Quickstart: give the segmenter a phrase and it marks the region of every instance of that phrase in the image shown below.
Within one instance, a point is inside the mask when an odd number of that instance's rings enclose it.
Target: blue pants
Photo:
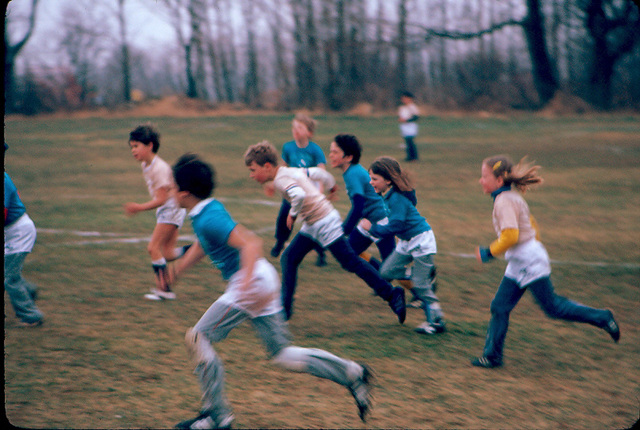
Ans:
[[[281,249],[289,238],[291,234],[292,230],[287,226],[287,220],[289,212],[291,208],[291,204],[285,199],[283,199],[277,218],[276,223],[275,237],[276,241],[276,246]],[[324,249],[318,243],[315,249],[318,254],[322,256],[324,253]]]
[[[496,363],[502,363],[504,342],[507,334],[510,313],[515,307],[526,290],[529,289],[545,314],[551,318],[590,324],[602,328],[607,324],[609,314],[606,310],[591,308],[555,294],[553,286],[549,277],[539,279],[522,288],[514,280],[504,277],[491,304],[491,320],[489,326],[483,355]]]
[[[414,136],[406,136],[404,137],[406,149],[406,161],[409,161],[418,160],[418,153],[417,148],[414,141]]]
[[[22,271],[24,261],[28,253],[24,252],[23,253],[5,254],[4,259],[4,287],[9,296],[12,305],[17,317],[26,323],[34,323],[43,319],[43,315],[36,305],[35,300],[37,294],[37,290],[35,286],[23,278]]]
[[[367,250],[368,248],[373,242],[370,238],[364,235],[355,228],[349,235],[348,241],[354,252],[358,255]],[[395,238],[392,236],[384,238],[375,243],[379,251],[381,259],[384,261],[393,251],[395,247]],[[371,258],[369,262],[376,270],[379,270],[381,266],[381,262],[377,261],[375,258]]]
[[[345,237],[342,236],[328,246],[330,252],[345,270],[355,274],[366,282],[376,293],[380,297],[389,302],[392,296],[393,286],[383,279],[376,269],[356,254]],[[307,235],[298,233],[291,242],[281,257],[282,279],[282,302],[287,321],[292,317],[293,299],[296,287],[298,267],[306,255],[313,249],[318,246],[317,242]]]

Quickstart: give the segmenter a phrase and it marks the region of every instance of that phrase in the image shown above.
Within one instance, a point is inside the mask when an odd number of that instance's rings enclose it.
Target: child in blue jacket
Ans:
[[[360,225],[375,237],[383,238],[395,236],[398,240],[395,249],[383,263],[380,272],[384,279],[402,279],[408,265],[413,262],[412,279],[413,285],[412,292],[422,303],[422,308],[427,319],[414,330],[425,335],[445,332],[444,316],[434,291],[436,270],[433,257],[437,251],[434,233],[424,217],[418,211],[416,207],[417,201],[414,188],[407,174],[396,160],[390,157],[383,156],[376,159],[369,168],[371,183],[376,192],[382,194],[387,207],[393,209],[388,212],[389,224],[372,224],[366,220],[362,220]]]

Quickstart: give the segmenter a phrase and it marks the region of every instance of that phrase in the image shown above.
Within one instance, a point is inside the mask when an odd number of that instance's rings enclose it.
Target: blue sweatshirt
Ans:
[[[22,216],[27,211],[18,194],[16,187],[7,173],[5,171],[4,176],[4,209],[5,217],[4,226],[10,225]]]
[[[379,221],[387,216],[387,211],[385,205],[381,196],[377,194],[370,183],[370,177],[368,171],[360,164],[352,164],[343,174],[346,190],[351,201],[352,207],[343,224],[343,229],[346,235],[350,234],[357,224],[360,219],[364,218],[374,223]]]
[[[424,217],[420,215],[415,206],[417,202],[414,189],[410,192],[401,192],[393,186],[384,196],[384,201],[388,209],[388,215],[389,223],[385,225],[373,224],[369,231],[374,237],[383,238],[390,236],[397,236],[399,239],[407,241],[420,234],[432,229]]]

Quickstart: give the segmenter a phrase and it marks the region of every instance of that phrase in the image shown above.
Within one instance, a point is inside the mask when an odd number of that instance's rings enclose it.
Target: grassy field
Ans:
[[[299,345],[321,348],[369,364],[377,373],[374,410],[367,424],[362,424],[346,388],[305,375],[287,373],[271,366],[250,325],[242,326],[216,348],[225,363],[227,388],[239,428],[559,428],[601,429],[628,428],[639,418],[640,398],[640,125],[638,116],[589,116],[552,119],[529,116],[512,118],[434,117],[421,119],[420,162],[409,165],[415,179],[420,210],[433,227],[438,241],[439,296],[448,321],[448,333],[428,338],[412,332],[422,318],[420,310],[410,310],[404,327],[360,279],[343,271],[331,256],[327,268],[316,268],[313,253],[303,262],[291,330]],[[24,276],[40,287],[39,305],[46,316],[46,325],[35,329],[20,328],[5,293],[5,409],[11,424],[29,428],[167,428],[199,411],[200,392],[183,344],[183,335],[225,288],[219,274],[207,264],[198,265],[175,287],[179,300],[165,303],[148,302],[142,297],[153,282],[145,245],[156,219],[151,212],[127,219],[122,210],[123,202],[148,200],[139,165],[130,155],[127,144],[128,132],[139,123],[152,120],[163,134],[160,155],[171,163],[184,152],[198,152],[218,169],[217,195],[237,220],[260,234],[265,239],[265,255],[271,246],[279,199],[268,199],[249,178],[241,156],[248,145],[267,138],[279,148],[290,136],[290,115],[228,117],[85,119],[5,118],[5,138],[10,147],[4,162],[39,230],[37,245],[26,261]],[[490,198],[482,194],[478,181],[483,157],[504,152],[518,159],[526,154],[543,166],[544,185],[526,196],[540,226],[543,240],[554,263],[552,277],[558,293],[589,305],[613,309],[622,328],[622,339],[616,345],[602,329],[547,319],[528,293],[512,314],[504,368],[491,370],[473,368],[468,360],[481,353],[489,317],[489,306],[505,267],[502,260],[482,266],[469,256],[477,244],[488,244],[493,238]],[[327,151],[335,133],[356,133],[365,147],[362,163],[367,166],[379,154],[403,157],[394,117],[320,116],[315,140]],[[345,192],[336,205],[344,217],[349,207]],[[193,233],[187,222],[181,233],[187,237]],[[338,171],[333,171],[340,185],[344,185]]]

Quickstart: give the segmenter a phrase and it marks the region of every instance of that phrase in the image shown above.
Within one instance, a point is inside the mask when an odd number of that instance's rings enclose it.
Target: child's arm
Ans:
[[[349,235],[356,226],[358,222],[362,219],[365,203],[365,197],[361,194],[355,194],[351,199],[352,206],[348,214],[343,223],[343,230],[345,235]]]
[[[172,265],[173,269],[170,272],[170,282],[174,283],[178,276],[184,272],[189,269],[202,259],[206,255],[200,244],[196,241],[187,251],[185,254]]]
[[[244,297],[242,301],[246,304],[247,309],[253,312],[257,313],[274,299],[274,294],[267,294],[256,297],[249,297],[246,295],[253,276],[255,265],[258,259],[262,257],[262,249],[263,243],[262,239],[239,223],[231,232],[227,241],[228,245],[240,251],[240,262],[241,268],[240,273],[245,274],[240,289]]]
[[[407,228],[406,223],[408,208],[412,207],[412,203],[404,196],[398,193],[393,194],[388,201],[388,206],[393,208],[388,217],[388,223],[384,225],[378,224],[372,224],[368,232],[375,237],[380,238],[384,238],[396,235]]]
[[[313,181],[320,182],[327,189],[333,188],[336,184],[335,178],[328,172],[326,171],[324,167],[313,167],[307,169],[307,173],[309,178]]]
[[[138,203],[130,202],[125,204],[124,207],[125,212],[127,215],[132,216],[139,212],[144,211],[156,209],[166,203],[169,198],[171,194],[171,187],[167,186],[165,187],[161,187],[157,189],[152,200],[144,203]]]
[[[488,247],[483,248],[479,247],[476,250],[476,258],[481,262],[487,262],[502,254],[518,242],[519,234],[519,230],[516,228],[508,228],[501,231],[499,237]]]

